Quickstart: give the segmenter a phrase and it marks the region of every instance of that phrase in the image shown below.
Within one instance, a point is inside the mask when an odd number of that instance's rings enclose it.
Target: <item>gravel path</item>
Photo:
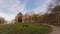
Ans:
[[[48,33],[49,34],[60,34],[60,27],[50,25],[52,28],[52,32]]]

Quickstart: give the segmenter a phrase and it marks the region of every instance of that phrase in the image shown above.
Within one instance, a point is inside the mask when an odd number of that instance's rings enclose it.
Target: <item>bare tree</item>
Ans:
[[[0,17],[0,24],[4,24],[5,23],[5,19],[2,17]]]

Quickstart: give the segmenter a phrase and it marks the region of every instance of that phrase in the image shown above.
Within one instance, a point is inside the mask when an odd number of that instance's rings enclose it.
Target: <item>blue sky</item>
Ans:
[[[0,17],[3,17],[7,20],[11,21],[13,18],[14,20],[14,18],[18,12],[19,11],[23,13],[23,14],[27,12],[33,11],[35,13],[40,13],[38,12],[45,13],[46,11],[48,3],[52,0],[0,0]]]

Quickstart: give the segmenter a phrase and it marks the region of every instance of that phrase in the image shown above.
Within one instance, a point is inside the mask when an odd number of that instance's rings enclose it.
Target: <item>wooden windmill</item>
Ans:
[[[18,9],[17,11],[18,13],[15,19],[16,22],[18,23],[22,23],[22,14]]]

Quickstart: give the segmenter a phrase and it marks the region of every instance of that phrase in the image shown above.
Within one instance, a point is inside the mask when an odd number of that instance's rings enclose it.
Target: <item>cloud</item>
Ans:
[[[26,10],[26,6],[28,1],[27,0],[24,0],[24,2],[23,3],[21,3],[21,0],[0,0],[0,17],[4,17],[6,20],[11,21],[12,19],[14,19],[15,16],[15,17],[19,10],[20,12],[22,12],[23,14],[27,12],[31,12]],[[43,3],[40,5],[40,2],[41,0],[36,0],[37,3],[37,5],[36,5],[37,7],[30,11],[35,11],[35,13],[39,13],[40,11],[41,13],[43,12],[44,14],[46,10],[47,5],[51,0],[44,0],[45,3]],[[35,5],[36,3],[34,5]],[[46,2],[45,1],[46,1]],[[37,6],[38,5],[38,6]]]
[[[41,13],[42,14],[46,13],[46,12],[48,8],[47,8],[49,4],[52,0],[45,0],[45,3],[41,4],[43,5],[40,5],[36,8],[31,11],[34,11],[36,13]]]
[[[4,20],[11,21],[11,19],[14,19],[14,15],[8,14],[3,13],[5,12],[0,12],[0,16],[3,17],[6,19]],[[2,15],[3,15],[4,16],[2,16]]]
[[[4,3],[4,0],[0,0],[0,5]]]
[[[0,17],[4,17],[6,20],[11,21],[13,18],[14,20],[14,18],[18,12],[17,11],[23,12],[24,11],[25,11],[25,8],[27,0],[23,1],[25,2],[21,4],[21,1],[19,0],[0,0]],[[26,12],[24,12],[24,13],[25,13]]]

